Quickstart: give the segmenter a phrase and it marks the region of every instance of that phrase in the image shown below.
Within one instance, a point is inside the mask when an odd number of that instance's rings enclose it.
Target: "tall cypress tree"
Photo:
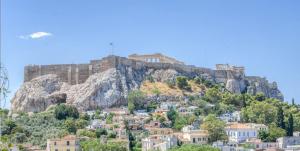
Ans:
[[[292,105],[294,106],[295,105],[295,101],[293,97],[292,99]]]
[[[281,106],[279,106],[277,112],[277,118],[276,123],[277,127],[279,127],[283,129],[285,129],[284,115],[283,110]]]
[[[290,113],[288,119],[287,132],[287,136],[293,136],[293,124],[294,126],[293,122],[294,123],[293,119],[293,115],[291,114]]]

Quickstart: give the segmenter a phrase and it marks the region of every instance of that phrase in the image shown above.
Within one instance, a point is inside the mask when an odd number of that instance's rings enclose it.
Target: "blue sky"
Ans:
[[[8,69],[10,81],[11,97],[23,82],[23,69],[25,65],[34,64],[86,63],[90,60],[104,57],[110,54],[110,42],[114,42],[116,55],[125,56],[134,53],[142,54],[160,52],[177,58],[188,64],[213,68],[216,63],[227,63],[245,66],[247,75],[258,75],[267,78],[271,81],[277,81],[280,88],[285,95],[286,101],[290,101],[293,96],[299,104],[300,100],[299,86],[300,62],[300,1],[296,0],[283,1],[279,0],[190,0],[92,0],[12,0],[2,0],[1,13],[2,61]],[[7,101],[6,106],[11,106]]]

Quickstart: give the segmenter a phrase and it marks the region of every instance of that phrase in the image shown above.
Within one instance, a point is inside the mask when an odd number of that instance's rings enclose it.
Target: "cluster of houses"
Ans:
[[[209,132],[200,128],[201,123],[197,118],[193,124],[184,126],[179,132],[171,128],[168,128],[162,125],[161,121],[151,118],[156,115],[167,117],[167,112],[172,108],[176,109],[179,115],[188,115],[193,114],[197,107],[195,106],[184,107],[176,102],[165,102],[160,104],[160,106],[155,111],[151,112],[152,116],[144,110],[138,110],[133,113],[135,114],[130,114],[127,108],[116,108],[104,109],[101,113],[97,113],[94,111],[85,112],[91,117],[95,117],[95,114],[99,114],[97,118],[93,118],[90,123],[86,128],[88,130],[94,130],[101,128],[109,130],[115,133],[117,135],[114,139],[115,142],[123,142],[129,146],[129,141],[127,131],[126,129],[129,129],[136,134],[141,136],[137,136],[142,145],[142,151],[154,151],[152,150],[166,151],[171,148],[183,144],[197,144],[201,145],[209,143]],[[236,151],[259,150],[282,150],[289,151],[300,150],[300,132],[295,132],[293,137],[284,137],[278,138],[276,142],[264,142],[259,139],[258,136],[260,130],[264,130],[268,131],[268,127],[264,124],[248,123],[241,123],[240,112],[238,111],[231,113],[226,113],[217,117],[227,123],[225,130],[228,137],[227,142],[221,141],[212,142],[212,146],[218,148],[223,151]],[[74,135],[70,135],[60,139],[51,139],[47,140],[47,147],[46,151],[80,151],[79,138]],[[109,115],[113,115],[110,121],[106,120]],[[102,143],[108,142],[101,139]],[[252,149],[248,149],[250,145]],[[167,123],[171,121],[166,121]]]

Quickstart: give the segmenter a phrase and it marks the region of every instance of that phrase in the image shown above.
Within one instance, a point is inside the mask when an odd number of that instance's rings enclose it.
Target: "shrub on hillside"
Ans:
[[[176,84],[178,88],[188,90],[190,91],[191,89],[191,87],[188,83],[188,78],[184,76],[178,76],[176,79]]]
[[[66,119],[68,118],[72,118],[76,119],[79,118],[79,113],[76,107],[68,105],[62,104],[60,104],[56,106],[55,109],[54,113],[56,118],[60,120]]]

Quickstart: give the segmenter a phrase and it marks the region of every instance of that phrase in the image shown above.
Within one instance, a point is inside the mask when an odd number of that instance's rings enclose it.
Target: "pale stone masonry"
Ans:
[[[177,64],[181,64],[183,65],[184,63],[173,58],[163,55],[159,53],[155,53],[157,54],[151,54],[143,55],[133,54],[128,56],[129,59],[139,61],[154,63],[166,63]]]
[[[186,65],[182,62],[170,57],[159,54],[140,55],[134,54],[128,56],[128,58],[116,56],[109,56],[99,60],[91,60],[90,63],[84,64],[68,64],[46,65],[33,65],[25,66],[24,73],[24,82],[28,82],[35,78],[49,74],[57,74],[61,81],[73,85],[84,83],[90,76],[97,73],[101,73],[113,68],[123,71],[129,68],[140,73],[139,76],[147,76],[148,71],[163,70],[174,70],[183,75],[190,77],[199,76],[217,83],[224,83],[228,90],[234,93],[241,93],[246,91],[251,94],[256,94],[260,92],[264,93],[268,97],[275,98],[283,100],[283,96],[278,89],[277,82],[269,83],[267,79],[255,76],[246,76],[244,67],[233,66],[226,64],[216,64],[216,70],[200,67],[190,65]]]

